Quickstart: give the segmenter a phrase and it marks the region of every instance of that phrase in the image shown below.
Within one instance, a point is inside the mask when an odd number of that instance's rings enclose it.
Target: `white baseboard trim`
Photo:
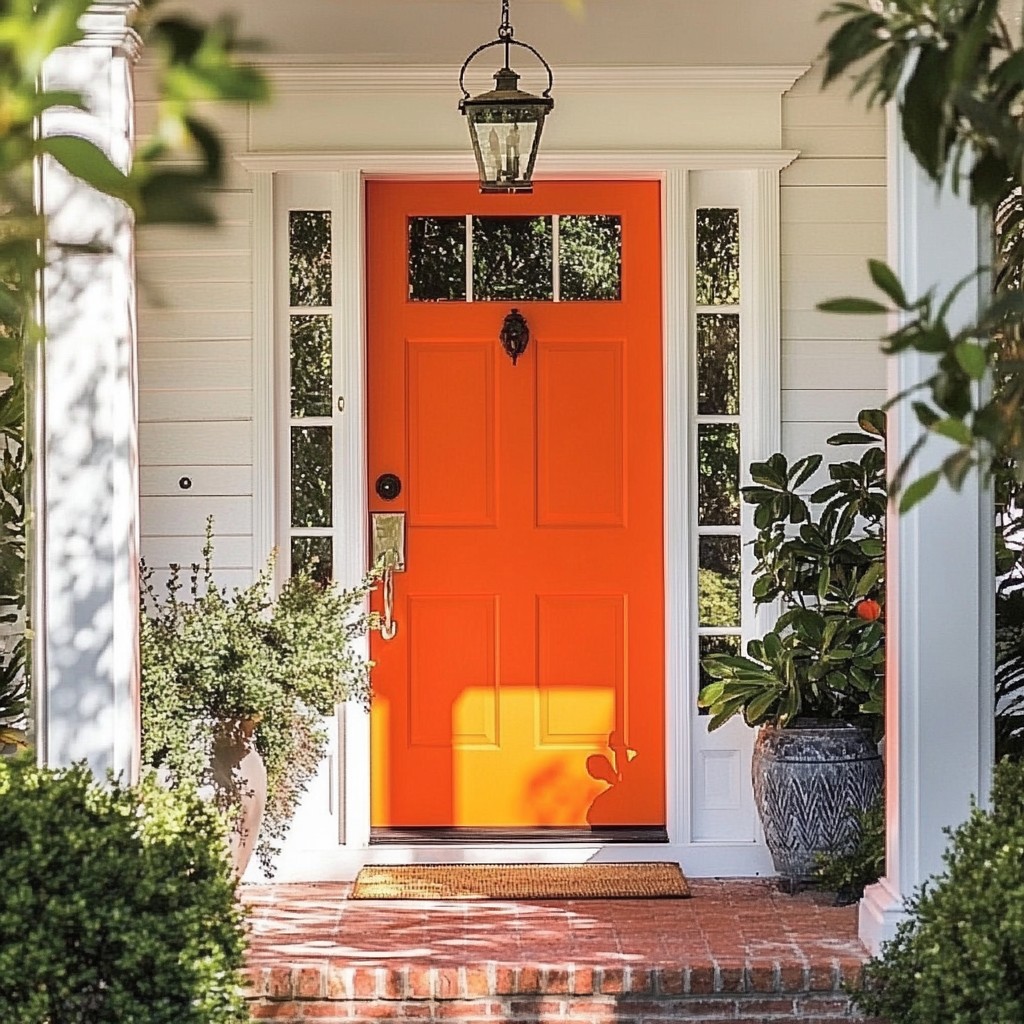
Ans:
[[[898,924],[908,917],[904,903],[904,898],[893,886],[887,877],[882,877],[877,883],[866,888],[859,906],[858,930],[860,939],[874,956],[878,955],[883,944],[894,938]]]
[[[639,861],[659,861],[679,863],[688,877],[771,877],[776,874],[768,851],[763,845],[750,843],[679,845],[658,844],[570,845],[527,844],[517,845],[374,846],[357,848],[287,850],[278,860],[274,882],[346,881],[353,879],[362,867],[369,864],[494,863],[615,863]],[[266,882],[254,861],[245,877],[248,882]]]

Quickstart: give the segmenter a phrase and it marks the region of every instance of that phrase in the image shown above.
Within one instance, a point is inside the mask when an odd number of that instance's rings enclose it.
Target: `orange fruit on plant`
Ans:
[[[871,598],[867,598],[860,601],[855,605],[854,610],[855,614],[860,618],[866,621],[876,621],[881,615],[882,610],[879,602]]]

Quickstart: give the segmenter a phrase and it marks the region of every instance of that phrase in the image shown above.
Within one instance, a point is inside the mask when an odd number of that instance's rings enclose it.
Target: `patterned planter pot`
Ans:
[[[854,810],[867,810],[882,789],[883,764],[869,730],[841,722],[809,722],[782,729],[763,725],[758,734],[751,763],[754,794],[770,852],[779,875],[791,883],[810,879],[818,853],[850,851],[858,839],[858,825]]]

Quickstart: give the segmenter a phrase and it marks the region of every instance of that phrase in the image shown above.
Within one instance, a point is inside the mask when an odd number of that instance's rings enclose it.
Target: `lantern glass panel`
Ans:
[[[482,179],[486,184],[506,185],[527,180],[532,172],[533,159],[543,113],[532,107],[495,105],[469,108],[470,129],[474,136],[474,144],[482,170]]]

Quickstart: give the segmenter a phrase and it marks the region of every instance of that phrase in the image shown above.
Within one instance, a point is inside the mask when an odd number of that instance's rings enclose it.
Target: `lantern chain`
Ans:
[[[502,20],[498,30],[498,39],[506,42],[512,38],[514,34],[514,30],[509,21],[510,15],[509,10],[510,0],[502,0]]]

